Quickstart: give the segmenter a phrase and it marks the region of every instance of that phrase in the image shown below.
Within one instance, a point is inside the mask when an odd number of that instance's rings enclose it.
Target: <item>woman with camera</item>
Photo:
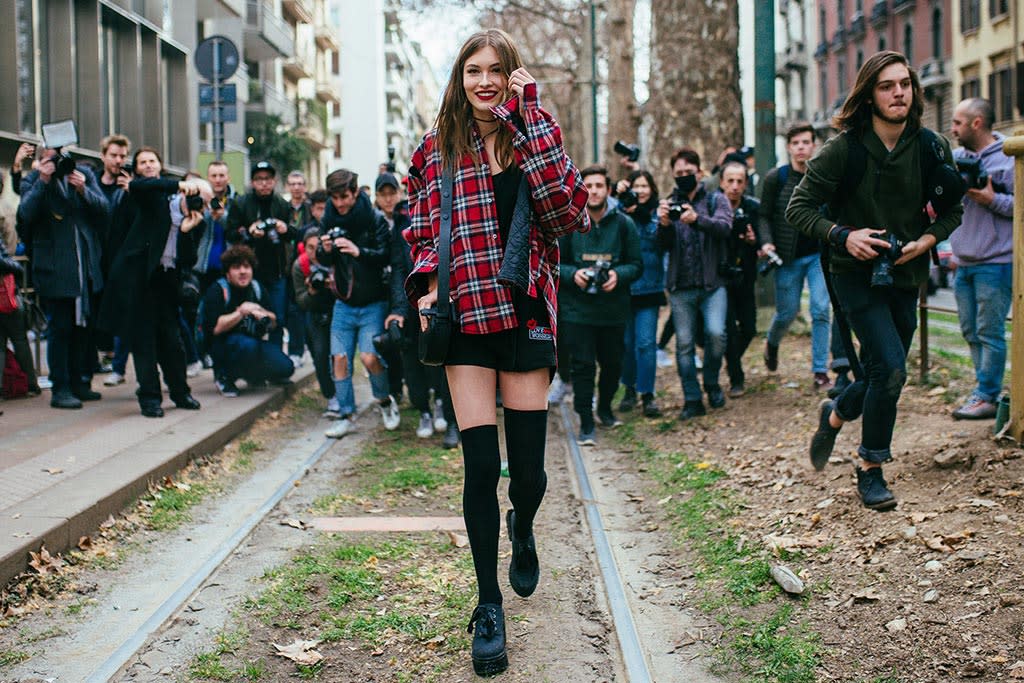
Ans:
[[[136,393],[143,416],[156,418],[163,416],[159,365],[172,400],[179,409],[194,410],[201,408],[187,384],[185,351],[179,324],[179,307],[183,272],[193,266],[196,254],[191,232],[203,219],[203,206],[213,196],[209,184],[200,179],[178,181],[162,177],[162,160],[156,149],[141,146],[133,155],[134,179],[125,174],[119,182],[129,191],[120,242],[111,245],[113,256],[101,308],[99,325],[103,329],[127,339],[131,349],[139,387]]]
[[[495,403],[497,387],[501,390],[512,506],[505,518],[513,552],[508,576],[514,590],[525,598],[535,590],[540,573],[532,526],[547,484],[544,463],[547,415],[546,393],[555,365],[554,325],[557,318],[558,236],[590,228],[586,207],[588,193],[576,168],[564,151],[557,122],[540,107],[537,85],[525,68],[513,40],[501,30],[489,29],[473,34],[462,46],[446,86],[436,124],[413,155],[408,179],[412,221],[404,236],[412,247],[413,269],[405,284],[409,299],[420,311],[421,331],[429,341],[432,329],[424,312],[438,305],[438,289],[450,290],[456,322],[444,362],[462,438],[465,472],[463,507],[478,586],[478,603],[467,627],[473,634],[472,659],[478,675],[495,674],[507,668],[504,615],[497,575],[497,557],[500,522],[497,488],[501,468]],[[450,254],[451,269],[438,272]]]
[[[633,219],[639,233],[643,266],[641,276],[630,285],[631,301],[631,316],[626,326],[622,377],[625,393],[618,407],[620,411],[630,411],[636,406],[638,393],[642,402],[643,414],[647,417],[659,417],[661,413],[654,399],[654,389],[656,372],[657,328],[659,310],[666,302],[664,291],[664,252],[657,239],[658,223],[656,213],[659,202],[659,195],[657,185],[651,173],[645,170],[634,170],[618,184],[617,190],[621,209]]]

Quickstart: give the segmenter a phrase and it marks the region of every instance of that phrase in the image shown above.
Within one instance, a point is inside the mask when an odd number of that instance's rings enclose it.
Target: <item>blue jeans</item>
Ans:
[[[332,357],[342,355],[347,365],[347,371],[344,379],[335,378],[336,396],[340,406],[340,414],[347,415],[354,413],[356,409],[352,378],[354,365],[353,360],[357,345],[360,353],[368,353],[376,355],[372,342],[372,338],[383,331],[383,324],[387,311],[387,302],[381,301],[362,306],[351,306],[341,301],[335,301],[331,329],[330,349]],[[389,397],[386,369],[376,374],[370,374],[370,383],[373,396],[380,401]],[[378,356],[381,364],[386,367],[385,361]]]
[[[654,392],[656,370],[657,326],[659,307],[652,306],[632,310],[626,325],[624,338],[625,350],[623,360],[621,381],[624,386],[634,388],[640,395]]]
[[[724,286],[711,291],[700,289],[688,289],[670,292],[670,300],[675,328],[677,369],[683,386],[684,398],[687,402],[698,402],[703,399],[694,361],[695,341],[694,331],[702,315],[704,323],[704,343],[703,374],[704,392],[719,388],[719,374],[726,346],[726,334],[725,329],[728,306],[727,290]]]
[[[256,383],[264,381],[279,382],[287,379],[294,373],[294,367],[290,359],[283,352],[280,345],[266,340],[258,339],[238,332],[214,336],[211,348],[211,356],[214,362],[214,374],[218,379],[232,381],[240,378],[249,383]]]
[[[996,402],[1001,392],[1007,353],[1005,334],[1005,319],[1012,302],[1012,263],[969,266],[959,266],[956,271],[954,287],[962,333],[969,346],[976,376],[977,386],[973,393],[987,402]]]
[[[112,361],[112,370],[123,377],[126,373],[127,362],[130,351],[130,343],[128,339],[120,336],[114,336],[114,357]]]
[[[283,342],[283,330],[287,323],[288,300],[287,296],[286,279],[282,277],[268,283],[260,282],[266,292],[269,302],[271,311],[275,314],[277,323],[273,330],[269,333],[268,340],[280,348]]]
[[[828,368],[831,305],[818,253],[798,258],[776,269],[775,274],[776,300],[776,311],[767,335],[767,342],[773,346],[778,346],[785,335],[800,309],[800,297],[805,279],[807,280],[810,296],[810,311],[812,323],[812,373],[826,372]]]
[[[890,448],[900,394],[907,377],[906,357],[916,326],[917,291],[886,287],[870,287],[870,271],[832,274],[833,286],[851,329],[860,343],[860,359],[865,375],[847,387],[835,401],[834,410],[840,419],[847,421],[863,416],[861,443],[858,452],[861,458],[870,462],[883,463],[892,459]]]

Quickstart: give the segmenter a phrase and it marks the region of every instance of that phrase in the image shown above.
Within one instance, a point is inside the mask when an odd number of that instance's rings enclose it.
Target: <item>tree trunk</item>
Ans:
[[[606,0],[607,11],[603,29],[603,47],[607,61],[608,123],[602,152],[614,181],[625,176],[626,169],[619,167],[619,156],[612,151],[615,140],[620,140],[633,145],[638,141],[641,118],[634,90],[634,74],[633,19],[635,8],[635,0]]]
[[[668,162],[674,151],[681,147],[691,147],[699,152],[704,171],[709,171],[721,150],[728,144],[742,144],[743,136],[738,61],[738,0],[652,0],[651,62],[650,97],[644,108],[650,148],[647,152],[648,166],[662,188],[671,188],[671,171]]]

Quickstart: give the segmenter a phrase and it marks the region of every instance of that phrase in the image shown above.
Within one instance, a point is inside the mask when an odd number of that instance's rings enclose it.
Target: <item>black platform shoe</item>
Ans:
[[[487,603],[476,606],[466,631],[473,633],[472,650],[472,659],[475,673],[480,676],[492,676],[505,671],[508,667],[506,644],[504,615],[502,606],[494,603]]]

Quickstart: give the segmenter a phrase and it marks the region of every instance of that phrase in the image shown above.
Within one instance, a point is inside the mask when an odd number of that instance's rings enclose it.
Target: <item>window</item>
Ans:
[[[994,106],[997,121],[1005,121],[1012,120],[1013,116],[1012,83],[1012,67],[1005,64],[989,75],[989,98]]]
[[[340,75],[340,57],[339,52],[336,50],[331,52],[331,57],[332,61],[331,72],[334,75]]]
[[[976,30],[980,24],[980,0],[961,0],[961,31],[966,32]]]
[[[942,11],[941,6],[936,6],[933,11],[932,16],[931,34],[932,44],[932,57],[937,60],[941,59],[943,54]]]
[[[965,78],[961,86],[961,100],[966,99],[979,97],[981,96],[980,85],[980,80],[976,75],[969,78]]]
[[[827,18],[826,11],[823,6],[819,12],[819,36],[821,36],[821,42],[827,42]]]
[[[911,19],[908,19],[904,26],[903,37],[903,53],[911,64],[914,64],[913,45],[913,28]]]
[[[841,96],[847,88],[846,59],[840,56],[836,61],[838,94]]]
[[[334,139],[334,156],[337,158],[341,158],[342,154],[342,138],[341,134],[335,134]]]
[[[879,36],[878,43],[878,52],[884,51],[887,49],[887,45],[886,41],[885,36]]]
[[[333,102],[333,117],[338,119],[341,115],[341,106],[340,102]]]
[[[821,86],[819,92],[819,109],[823,112],[827,112],[829,108],[828,93],[828,77],[826,72],[822,69],[821,78]]]
[[[845,0],[836,0],[837,12],[837,17],[838,27],[842,28],[844,25],[846,20],[845,5]]]
[[[856,68],[858,72],[863,64],[864,60],[864,54],[862,49],[858,49],[856,53]]]
[[[1008,14],[1008,0],[989,0],[989,17],[996,17]]]

